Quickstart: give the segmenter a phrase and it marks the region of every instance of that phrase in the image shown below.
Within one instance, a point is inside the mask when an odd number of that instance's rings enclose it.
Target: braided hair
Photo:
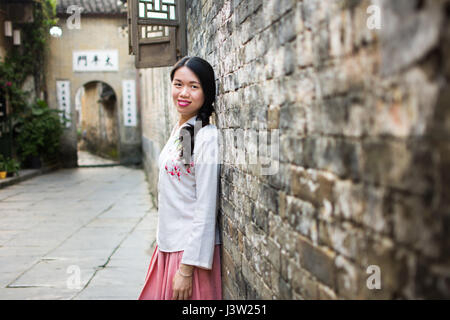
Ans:
[[[202,128],[210,123],[210,117],[214,110],[213,104],[215,100],[216,94],[215,77],[213,68],[207,61],[199,57],[191,57],[187,56],[177,62],[172,69],[170,75],[171,81],[173,81],[175,72],[180,68],[184,66],[188,68],[199,78],[204,95],[205,100],[198,112],[196,116],[195,122],[201,120]],[[192,154],[194,149],[195,134],[199,131],[197,130],[194,131],[194,126],[189,123],[180,130],[180,136],[179,138],[183,147],[180,149],[180,159],[186,166],[190,166]],[[190,152],[183,152],[189,144],[187,146],[183,141],[184,137],[190,137]]]

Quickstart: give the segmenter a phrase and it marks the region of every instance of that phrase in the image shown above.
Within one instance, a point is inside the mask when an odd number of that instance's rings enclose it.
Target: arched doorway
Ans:
[[[76,121],[77,129],[77,142],[78,166],[114,165],[119,163],[119,141],[117,96],[112,87],[106,83],[99,81],[91,81],[79,88],[75,96]]]

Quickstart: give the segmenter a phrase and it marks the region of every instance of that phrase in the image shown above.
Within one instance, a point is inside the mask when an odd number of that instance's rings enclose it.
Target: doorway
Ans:
[[[99,81],[93,81],[85,84],[77,90],[75,97],[75,102],[77,133],[77,146],[78,166],[102,166],[115,165],[119,164],[119,141],[117,96],[112,87],[106,83]]]

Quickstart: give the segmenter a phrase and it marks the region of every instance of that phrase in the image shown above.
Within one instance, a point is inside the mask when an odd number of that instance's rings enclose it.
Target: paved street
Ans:
[[[144,282],[153,249],[156,233],[157,211],[152,205],[144,173],[141,169],[118,166],[113,167],[61,169],[18,183],[0,190],[0,299],[137,299]]]
[[[86,151],[80,150],[78,150],[77,153],[78,159],[77,164],[78,162],[78,166],[88,166],[103,165],[118,164],[118,161],[115,161],[108,159],[103,158]]]

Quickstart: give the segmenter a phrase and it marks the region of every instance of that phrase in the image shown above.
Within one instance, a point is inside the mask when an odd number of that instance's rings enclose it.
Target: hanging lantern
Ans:
[[[62,29],[58,26],[53,26],[49,31],[49,32],[52,37],[58,38],[62,36]]]
[[[12,21],[6,21],[4,22],[5,36],[10,37],[12,36]]]
[[[20,45],[21,43],[21,37],[20,30],[14,30],[13,33],[13,44],[16,45]]]

